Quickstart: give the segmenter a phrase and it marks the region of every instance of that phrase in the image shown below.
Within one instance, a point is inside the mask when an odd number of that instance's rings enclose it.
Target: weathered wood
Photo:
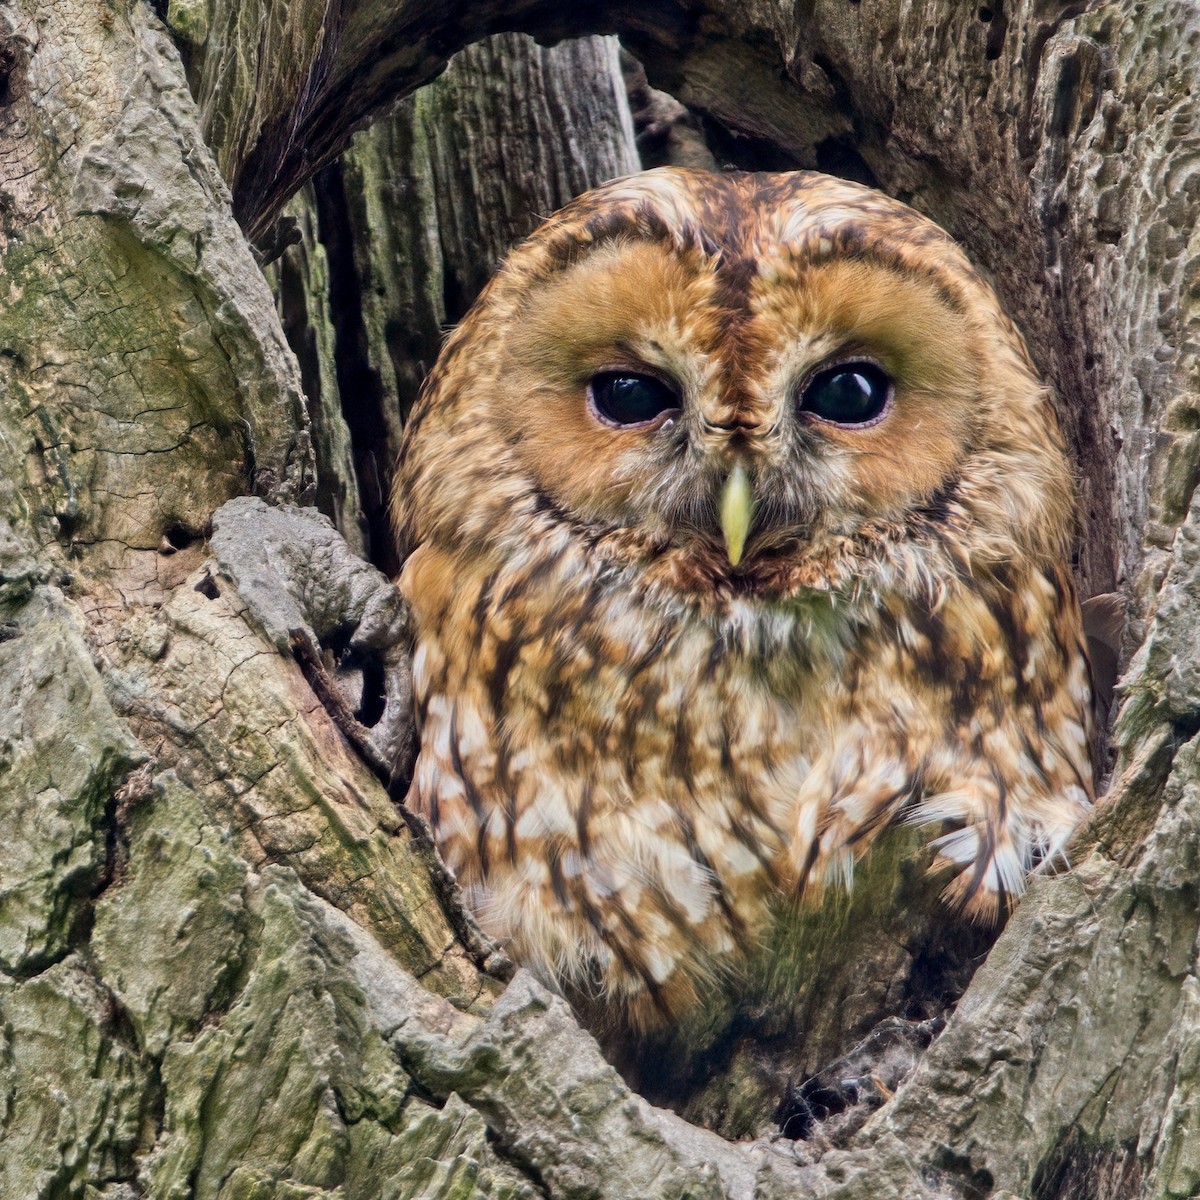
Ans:
[[[320,173],[288,210],[299,222],[302,240],[273,267],[286,329],[305,369],[305,388],[331,415],[313,420],[319,479],[342,479],[341,491],[358,490],[358,529],[351,525],[351,509],[322,503],[346,533],[392,574],[399,568],[387,507],[402,426],[447,329],[459,320],[506,251],[532,230],[541,218],[591,186],[639,168],[614,40],[592,37],[545,49],[522,35],[499,35],[458,53],[444,74],[353,140],[344,157]],[[347,475],[335,445],[325,452],[325,435],[344,436],[349,429],[353,474]]]

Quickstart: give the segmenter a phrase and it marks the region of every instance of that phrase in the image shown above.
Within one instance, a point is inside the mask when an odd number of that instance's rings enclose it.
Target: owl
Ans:
[[[816,174],[720,174],[665,168],[612,183],[573,201],[513,252],[447,343],[407,429],[393,507],[407,559],[399,581],[418,631],[413,670],[421,740],[408,802],[424,815],[482,927],[545,980],[634,1031],[682,1020],[765,943],[781,898],[817,903],[826,889],[851,889],[857,865],[888,828],[917,827],[950,907],[988,918],[1022,890],[1030,872],[1056,858],[1092,803],[1089,676],[1068,556],[1073,530],[1072,478],[1050,397],[992,291],[945,232],[904,205],[864,187]]]

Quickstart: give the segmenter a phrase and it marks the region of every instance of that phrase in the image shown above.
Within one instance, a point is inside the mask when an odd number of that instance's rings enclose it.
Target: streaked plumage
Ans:
[[[659,170],[600,188],[560,211],[513,253],[446,346],[410,425],[395,492],[397,520],[410,555],[400,579],[419,631],[414,673],[422,735],[410,802],[425,815],[484,928],[543,976],[641,1029],[681,1016],[713,977],[730,979],[765,934],[773,897],[852,885],[855,863],[889,824],[926,827],[950,904],[991,915],[1041,861],[1055,856],[1090,807],[1089,690],[1077,602],[1067,564],[1072,528],[1071,479],[1051,402],[994,295],[943,231],[901,204],[855,185],[813,174],[758,175]],[[867,420],[844,423],[846,387],[865,389],[877,369],[892,382],[885,408]],[[680,397],[648,423],[617,426],[599,415],[662,402],[658,387]],[[741,549],[721,497],[750,523]],[[844,390],[801,412],[818,385]]]

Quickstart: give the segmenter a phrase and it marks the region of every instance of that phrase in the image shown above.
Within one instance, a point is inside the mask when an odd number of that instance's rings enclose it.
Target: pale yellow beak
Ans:
[[[741,559],[753,515],[754,501],[750,480],[743,466],[739,462],[732,470],[723,488],[720,504],[720,520],[730,564],[736,566]]]

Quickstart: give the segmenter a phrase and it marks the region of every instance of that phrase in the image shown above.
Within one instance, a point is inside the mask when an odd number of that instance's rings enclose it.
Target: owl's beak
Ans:
[[[752,488],[745,468],[739,462],[733,468],[723,488],[720,503],[720,520],[730,565],[737,566],[742,557],[748,532],[753,518],[754,500]]]

